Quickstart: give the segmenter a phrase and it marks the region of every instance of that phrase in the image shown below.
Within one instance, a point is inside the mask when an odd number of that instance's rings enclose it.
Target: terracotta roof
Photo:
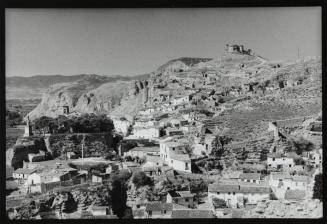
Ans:
[[[14,171],[13,172],[13,173],[22,174],[31,174],[37,171],[35,170],[37,169],[28,169],[20,168]]]
[[[160,152],[160,148],[158,147],[135,147],[130,150],[128,151],[136,151],[151,152]]]
[[[177,153],[173,150],[171,149],[169,150],[170,156],[173,160],[184,161],[189,161],[191,160],[189,155],[187,154]]]
[[[191,219],[200,218],[216,218],[211,210],[204,210],[192,209],[188,209],[186,210],[173,210],[172,215],[171,217],[174,218],[178,219],[179,218]]]
[[[272,179],[292,179],[292,178],[289,173],[279,172],[275,172],[277,173],[272,173],[270,174]]]
[[[168,193],[173,197],[192,197],[195,195],[189,191],[169,191]]]
[[[223,185],[216,183],[212,184],[210,184],[208,188],[208,191],[211,192],[218,192],[222,193],[235,192],[239,192],[240,187],[238,186],[240,185],[233,184],[229,184]]]
[[[153,202],[151,202],[146,205],[146,211],[161,211],[165,210],[168,211],[172,211],[173,209],[173,204],[171,203],[154,202]]]
[[[292,180],[298,182],[305,182],[309,183],[310,181],[310,177],[308,176],[303,176],[295,175],[297,176],[292,176]]]
[[[241,185],[240,192],[245,193],[269,193],[271,192],[271,188],[268,186],[253,186]]]
[[[220,184],[216,182],[216,183],[209,185],[209,192],[231,193],[235,192],[236,193],[269,193],[271,192],[271,188],[268,186],[261,184],[243,184],[241,183],[240,185],[232,184]]]
[[[261,174],[257,173],[241,173],[239,177],[241,179],[251,179],[260,180]]]
[[[304,198],[306,195],[306,191],[304,190],[287,190],[285,194],[285,199],[288,200],[299,200],[304,199]]]

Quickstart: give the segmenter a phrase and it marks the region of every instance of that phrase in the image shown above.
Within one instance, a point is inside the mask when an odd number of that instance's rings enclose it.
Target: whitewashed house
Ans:
[[[165,161],[168,166],[173,167],[174,170],[184,171],[187,172],[191,172],[191,161],[190,157],[185,151],[186,147],[188,147],[188,142],[182,141],[168,141],[164,142],[160,142],[160,157]]]
[[[259,173],[241,173],[239,176],[239,181],[246,182],[254,183],[258,183],[260,182],[261,174]]]
[[[160,219],[171,218],[172,213],[173,209],[173,204],[171,203],[153,202],[150,202],[148,203],[147,203],[145,211],[146,211],[146,217],[150,219]]]
[[[208,199],[211,205],[214,198],[217,198],[225,201],[228,207],[237,208],[242,208],[246,204],[256,204],[260,201],[264,200],[268,200],[270,198],[271,188],[265,185],[255,184],[250,185],[248,184],[244,185],[240,183],[241,184],[222,184],[218,182],[209,185],[208,190]]]
[[[160,137],[160,133],[161,127],[157,126],[153,126],[149,127],[134,127],[133,130],[133,137],[143,139],[147,139]]]
[[[155,155],[159,156],[160,154],[160,148],[158,147],[135,147],[130,150],[124,153],[124,157],[128,156],[135,157],[140,157],[138,158],[144,157],[148,155]]]
[[[195,194],[190,192],[191,191],[169,191],[167,195],[166,202],[167,203],[173,203],[177,204],[182,205],[189,208],[194,208],[196,204],[195,199]]]
[[[291,168],[295,165],[294,158],[293,156],[287,156],[286,154],[278,153],[268,153],[267,156],[267,163],[268,169],[272,169],[283,170]]]
[[[26,180],[29,176],[35,172],[36,172],[36,169],[28,169],[20,168],[14,171],[13,172],[13,178],[18,179],[24,179]]]
[[[290,190],[293,184],[292,183],[292,178],[290,174],[285,172],[272,172],[268,177],[268,182],[271,187],[284,189],[285,190]]]

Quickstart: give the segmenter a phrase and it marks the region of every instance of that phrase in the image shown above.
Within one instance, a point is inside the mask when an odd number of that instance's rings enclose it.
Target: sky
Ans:
[[[274,60],[290,60],[297,59],[299,48],[301,57],[306,56],[321,56],[321,7],[288,7],[286,8],[216,8],[162,9],[6,9],[5,15],[6,55],[6,76],[13,76],[94,74],[111,76],[118,75],[130,76],[152,72],[169,60],[181,57],[208,57],[213,58],[223,54],[226,44],[241,44],[267,59]]]

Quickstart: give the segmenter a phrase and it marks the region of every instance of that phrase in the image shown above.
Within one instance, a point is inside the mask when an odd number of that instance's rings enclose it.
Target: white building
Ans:
[[[190,192],[191,191],[169,191],[167,195],[166,202],[167,203],[173,203],[177,204],[182,205],[189,208],[194,208],[196,204],[196,203],[194,199],[195,194]]]
[[[137,138],[146,139],[155,138],[160,137],[160,132],[161,128],[158,126],[152,126],[150,127],[134,127],[133,130],[133,137]]]
[[[152,219],[150,218],[156,219],[160,218],[161,219],[168,218],[170,219],[172,214],[173,208],[173,204],[171,203],[153,202],[150,202],[146,204],[146,209],[145,209],[147,214],[146,217]]]
[[[277,153],[268,153],[267,156],[267,163],[268,169],[275,169],[279,170],[281,169],[285,170],[286,169],[291,168],[295,165],[294,158],[293,156],[288,156],[287,154]]]
[[[275,173],[271,173],[268,177],[268,182],[271,187],[278,188],[286,190],[290,190],[293,185],[292,180],[292,176],[285,172],[277,172]]]
[[[135,157],[140,157],[138,158],[144,157],[148,155],[155,155],[159,156],[160,154],[160,148],[158,147],[136,147],[124,153],[124,157],[128,156]]]
[[[136,120],[134,124],[134,127],[147,127],[154,126],[158,125],[158,122],[153,120],[145,119],[139,119],[141,120]]]
[[[29,176],[35,172],[37,171],[34,169],[28,169],[20,168],[14,171],[13,172],[13,178],[18,179],[25,179],[25,181],[28,177]]]
[[[214,198],[217,198],[225,201],[227,206],[233,208],[242,207],[246,204],[256,204],[260,201],[270,199],[271,188],[268,186],[257,184],[251,184],[253,185],[245,184],[247,185],[239,184],[221,184],[217,182],[209,185],[208,190],[208,199],[211,205]]]
[[[182,141],[168,141],[164,142],[160,142],[160,157],[165,161],[168,166],[173,167],[174,170],[177,170],[187,172],[191,172],[191,161],[190,157],[185,151],[186,147],[188,147],[188,142]]]
[[[66,181],[71,179],[72,177],[72,171],[76,171],[76,169],[70,168],[72,169],[53,170],[41,172],[35,172],[28,176],[27,181],[27,185],[38,185],[44,183],[49,183],[53,182]]]
[[[241,173],[239,176],[239,181],[246,182],[254,183],[258,183],[260,182],[261,174],[259,173]]]
[[[144,115],[150,115],[155,112],[155,108],[153,107],[148,107],[150,108],[146,108],[138,112],[140,113],[137,114]]]
[[[171,101],[173,105],[178,105],[183,103],[187,103],[190,102],[191,98],[188,94],[187,96],[184,96],[176,98]]]

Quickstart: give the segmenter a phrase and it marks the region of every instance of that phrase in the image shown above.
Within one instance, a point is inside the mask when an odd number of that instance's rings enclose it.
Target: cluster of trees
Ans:
[[[323,177],[321,173],[315,176],[315,181],[313,191],[313,199],[319,199],[321,202],[323,199]]]
[[[127,200],[127,183],[131,176],[130,172],[127,170],[122,170],[115,173],[110,177],[110,181],[111,185],[109,190],[109,194],[111,199],[111,204],[114,215],[115,213],[119,219],[130,219],[133,217],[129,207],[128,208],[126,204]]]
[[[52,133],[54,132],[59,133],[92,133],[109,132],[113,130],[114,126],[112,121],[105,115],[85,114],[80,115],[82,116],[77,117],[73,117],[69,118],[61,115],[56,118],[46,117],[48,116],[43,116],[39,118],[34,121],[34,125],[36,130],[49,132]]]
[[[290,146],[285,149],[288,151],[293,151],[297,153],[298,155],[302,154],[302,152],[306,151],[310,151],[314,150],[315,147],[313,143],[312,142],[307,140],[302,137],[301,138],[290,140],[288,143],[289,145]]]
[[[10,126],[11,127],[15,126],[16,125],[22,124],[23,120],[23,118],[20,113],[15,111],[11,111],[7,109],[6,110],[6,125]]]
[[[136,173],[133,176],[132,181],[137,188],[148,185],[151,186],[152,186],[154,182],[153,183],[153,179],[145,174],[145,173],[141,171]]]

